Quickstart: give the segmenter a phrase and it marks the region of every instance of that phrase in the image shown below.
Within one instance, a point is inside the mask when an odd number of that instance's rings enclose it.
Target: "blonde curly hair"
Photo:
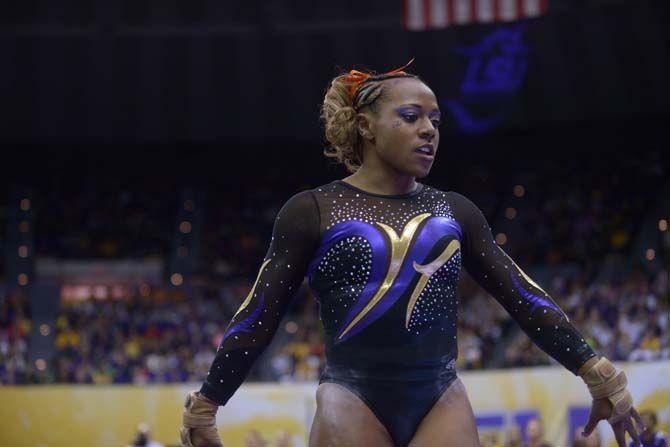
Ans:
[[[324,149],[324,155],[331,158],[344,165],[349,172],[356,172],[364,161],[362,152],[363,144],[362,138],[358,131],[357,113],[367,106],[375,113],[380,99],[386,94],[383,81],[393,78],[406,77],[419,78],[415,75],[402,72],[397,74],[373,74],[362,82],[352,98],[350,93],[353,83],[347,79],[347,72],[334,78],[327,89],[321,109],[320,116],[325,128],[325,136],[329,146]]]

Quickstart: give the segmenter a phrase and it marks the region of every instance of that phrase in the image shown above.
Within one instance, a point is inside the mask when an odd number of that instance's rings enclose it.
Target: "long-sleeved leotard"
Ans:
[[[397,445],[406,444],[423,417],[455,375],[453,368],[457,355],[457,285],[462,264],[475,280],[500,302],[536,344],[571,371],[576,372],[594,353],[548,294],[519,268],[495,242],[484,216],[472,202],[458,193],[441,191],[421,184],[410,194],[385,196],[367,193],[340,180],[293,196],[280,211],[276,219],[271,243],[253,287],[229,325],[201,393],[223,405],[239,386],[255,359],[269,343],[294,293],[306,275],[319,303],[319,314],[324,327],[327,365],[321,381],[338,381],[360,396],[386,425]],[[405,414],[392,410],[402,404]],[[398,380],[405,382],[407,386],[395,386]]]

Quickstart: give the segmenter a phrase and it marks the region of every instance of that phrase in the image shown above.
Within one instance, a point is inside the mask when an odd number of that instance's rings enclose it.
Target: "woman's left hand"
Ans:
[[[603,357],[599,359],[595,357],[587,361],[578,372],[587,385],[593,399],[588,421],[582,435],[588,436],[593,431],[600,420],[607,420],[612,427],[619,447],[626,447],[625,434],[627,431],[637,446],[642,446],[639,433],[644,431],[644,424],[639,414],[634,407],[632,397],[627,388],[628,383],[625,373],[614,366],[610,361]]]
[[[617,443],[619,447],[626,447],[625,434],[627,431],[636,445],[642,446],[639,435],[645,428],[642,420],[636,409],[632,405],[626,413],[613,417],[612,416],[614,408],[609,399],[605,398],[602,398],[593,400],[588,421],[582,434],[585,437],[591,434],[600,420],[607,420],[610,424],[614,432]]]

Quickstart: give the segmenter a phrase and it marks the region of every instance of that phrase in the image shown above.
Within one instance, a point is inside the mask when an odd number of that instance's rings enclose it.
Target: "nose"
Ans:
[[[419,136],[423,139],[428,141],[432,141],[436,134],[436,130],[431,120],[426,118],[422,120],[422,125],[419,129]]]

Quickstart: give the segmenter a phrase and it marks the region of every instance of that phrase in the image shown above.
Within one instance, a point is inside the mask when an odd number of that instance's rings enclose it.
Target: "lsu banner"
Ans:
[[[175,386],[56,386],[0,387],[0,447],[126,446],[131,442],[140,423],[147,423],[151,428],[153,439],[167,446],[179,445],[178,431],[185,396],[196,384]],[[480,436],[494,445],[502,445],[502,433],[515,423],[523,429],[530,419],[537,417],[543,421],[547,440],[555,446],[568,446],[575,430],[586,423],[590,402],[589,395],[582,381],[563,369],[555,367],[480,372],[466,372],[459,375],[465,384],[476,415]],[[243,386],[217,416],[217,424],[226,447],[245,447],[247,438],[258,436],[265,438],[271,447],[279,437],[290,438],[293,447],[305,447],[315,410],[316,383],[302,384],[251,384]],[[657,413],[660,430],[670,431],[670,362],[620,364],[627,374],[637,410],[651,409]],[[616,446],[610,428],[602,421],[599,428],[605,446]]]

